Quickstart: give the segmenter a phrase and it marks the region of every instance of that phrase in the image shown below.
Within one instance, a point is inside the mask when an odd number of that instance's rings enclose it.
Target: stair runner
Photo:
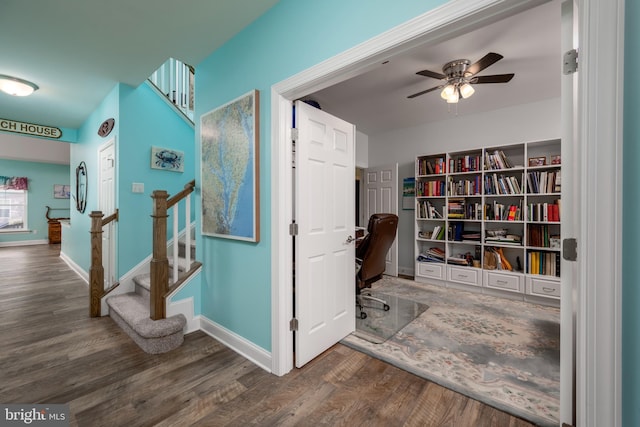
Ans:
[[[135,292],[127,293],[108,297],[106,301],[109,308],[109,315],[134,341],[144,351],[151,354],[158,354],[170,351],[180,346],[184,339],[184,328],[187,322],[185,316],[181,314],[158,320],[151,320],[150,315],[150,273],[134,276]],[[184,271],[186,266],[183,258],[179,258],[179,270]],[[184,255],[184,246],[181,242],[180,254]],[[192,256],[195,251],[192,247]]]

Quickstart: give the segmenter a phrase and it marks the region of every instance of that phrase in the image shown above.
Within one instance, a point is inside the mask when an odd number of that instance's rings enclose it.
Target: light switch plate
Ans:
[[[132,183],[132,192],[135,193],[144,193],[144,183],[134,183],[136,182]]]

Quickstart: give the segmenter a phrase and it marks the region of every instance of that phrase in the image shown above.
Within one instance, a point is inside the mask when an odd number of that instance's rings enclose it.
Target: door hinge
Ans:
[[[293,317],[290,321],[290,331],[298,331],[298,319],[294,318]]]
[[[567,75],[572,74],[576,72],[578,68],[578,52],[575,48],[566,52],[563,56],[563,74]]]
[[[293,141],[297,141],[298,139],[298,129],[296,128],[292,128],[291,131],[291,138]]]
[[[574,238],[567,238],[563,240],[563,259],[570,261],[577,261],[577,240]]]
[[[294,236],[298,235],[298,224],[296,223],[291,223],[289,227],[289,232],[291,236]]]
[[[292,140],[292,158],[291,156],[292,162],[292,168],[295,169],[296,165],[296,141],[294,140]]]

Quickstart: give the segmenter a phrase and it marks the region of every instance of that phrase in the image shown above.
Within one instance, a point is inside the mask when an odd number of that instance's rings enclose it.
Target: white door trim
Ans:
[[[577,289],[576,373],[577,381],[576,401],[577,405],[577,426],[622,426],[621,362],[622,226],[623,70],[624,41],[624,0],[612,0],[605,2],[594,0],[580,0],[578,6],[580,31],[579,36],[578,117],[578,139],[582,143],[579,154],[578,201],[582,215],[580,219],[581,237],[578,242],[578,283],[583,289]]]
[[[579,136],[584,146],[578,167],[581,171],[578,197],[582,212],[578,263],[580,286],[577,295],[577,424],[586,426],[621,425],[620,343],[621,329],[620,295],[622,287],[621,266],[622,98],[623,70],[624,0],[611,0],[605,4],[596,0],[578,0],[580,31]],[[293,351],[289,321],[292,317],[292,260],[291,239],[287,232],[292,219],[291,129],[291,108],[290,101],[357,75],[392,54],[423,43],[436,41],[456,32],[462,32],[544,2],[521,0],[454,0],[316,65],[273,86],[271,90],[272,288],[272,372],[281,376],[293,369]],[[598,287],[598,282],[609,285]]]

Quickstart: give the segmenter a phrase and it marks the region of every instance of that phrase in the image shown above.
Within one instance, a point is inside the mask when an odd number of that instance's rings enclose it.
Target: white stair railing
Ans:
[[[154,320],[166,318],[166,299],[170,291],[169,278],[169,260],[167,256],[167,224],[168,212],[172,207],[173,219],[173,279],[171,287],[179,286],[180,280],[190,276],[200,264],[191,260],[191,227],[190,194],[195,190],[195,179],[184,186],[183,190],[171,197],[165,190],[156,190],[152,192],[153,206],[153,253],[150,265],[150,317]],[[185,199],[185,235],[187,247],[185,249],[186,261],[185,272],[181,278],[178,271],[179,221],[178,204]]]
[[[176,203],[172,208],[173,216],[173,238],[172,263],[173,267],[172,272],[172,283],[177,283],[179,278],[179,228],[180,204]],[[190,200],[191,196],[189,193],[184,199],[185,234],[184,250],[185,254],[185,271],[189,271],[191,267],[191,228],[190,224],[191,212],[191,204]]]
[[[175,59],[171,58],[163,64],[149,77],[149,81],[155,85],[158,90],[164,94],[171,103],[193,122],[194,120],[194,68]]]

